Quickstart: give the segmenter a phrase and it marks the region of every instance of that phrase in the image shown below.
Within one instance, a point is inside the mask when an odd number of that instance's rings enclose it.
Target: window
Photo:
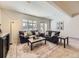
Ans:
[[[44,24],[42,23],[40,23],[40,31],[43,32],[44,32]]]
[[[37,21],[27,20],[23,20],[22,27],[23,25],[23,30],[29,31],[30,30],[37,30]]]
[[[27,31],[34,30],[39,30],[41,32],[46,32],[47,30],[47,23],[43,22],[39,23],[40,22],[36,23],[38,22],[34,20],[26,20],[24,19],[22,24],[23,28],[23,30]],[[37,26],[38,26],[38,27],[37,28]]]
[[[32,22],[33,21],[29,20],[27,21],[28,29],[28,30],[32,30],[33,29]]]
[[[44,24],[45,28],[45,33],[47,30],[47,24],[46,23]]]
[[[45,23],[40,23],[40,31],[42,32],[46,32],[47,30],[47,24]]]
[[[33,21],[33,30],[37,30],[37,22],[35,21]]]

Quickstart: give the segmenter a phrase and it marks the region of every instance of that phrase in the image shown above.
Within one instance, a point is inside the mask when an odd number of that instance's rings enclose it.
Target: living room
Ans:
[[[50,1],[51,2],[47,1],[17,1],[0,1],[0,33],[1,31],[0,37],[2,37],[6,35],[7,34],[11,35],[10,36],[9,43],[10,46],[8,47],[9,49],[6,57],[9,58],[9,57],[12,58],[21,58],[19,57],[26,58],[40,58],[45,57],[43,58],[49,57],[47,58],[52,58],[57,57],[55,58],[65,57],[63,58],[68,57],[77,57],[78,59],[79,55],[79,49],[78,51],[79,44],[78,46],[79,40],[79,30],[78,32],[79,28],[77,26],[79,25],[79,21],[78,18],[79,20],[78,10],[75,9],[79,7],[78,2],[71,2],[73,1],[69,2],[70,1],[64,2],[65,1],[60,2]],[[35,40],[40,38],[41,39],[40,37],[42,37],[44,40],[40,40],[42,41],[34,44],[33,45],[36,45],[35,46],[34,48],[30,47],[31,46],[29,45],[33,46],[30,43],[30,42],[33,43],[29,40],[29,42],[29,44],[27,40],[25,37],[25,40],[20,38],[23,38],[19,36],[23,36],[23,35],[31,37]],[[51,37],[46,36],[50,32],[51,34],[52,32]],[[67,45],[64,41],[66,41],[67,39]],[[62,40],[63,39],[63,42],[58,42]],[[65,8],[63,7],[64,5],[65,7]],[[54,40],[51,39],[55,38],[54,39]],[[76,12],[77,14],[75,14]],[[48,39],[46,40],[44,39]],[[71,9],[68,9],[69,8]],[[56,36],[53,36],[54,35]],[[65,37],[62,37],[63,36]]]

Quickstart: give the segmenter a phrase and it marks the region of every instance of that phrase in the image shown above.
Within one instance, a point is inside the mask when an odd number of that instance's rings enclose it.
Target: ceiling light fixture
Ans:
[[[26,1],[26,3],[31,3],[31,1]]]

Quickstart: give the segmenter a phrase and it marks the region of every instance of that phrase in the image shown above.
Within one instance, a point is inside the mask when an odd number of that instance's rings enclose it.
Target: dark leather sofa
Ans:
[[[19,31],[19,35],[20,43],[22,44],[30,41],[28,40],[29,38],[27,35],[25,38],[24,33],[25,32],[27,31]],[[31,31],[32,35],[35,35],[35,32],[39,31],[37,30],[33,30]]]
[[[31,31],[33,36],[34,35],[35,35],[39,37],[45,37],[45,33],[41,33],[37,30],[33,30]],[[38,35],[35,34],[35,32],[38,32]]]
[[[39,31],[39,36],[47,38],[46,39],[46,40],[56,44],[58,44],[58,40],[59,38],[58,37],[60,33],[59,31],[47,31],[48,33],[48,35],[45,35],[45,33],[40,33]],[[20,43],[24,43],[29,42],[28,38],[29,40],[29,37],[24,37],[24,32],[26,31],[19,31],[19,33]],[[35,36],[35,32],[37,31],[31,31],[33,36],[34,34]],[[51,37],[51,36],[53,32],[55,33],[54,36]]]
[[[48,31],[47,30],[48,34],[49,35],[45,36],[46,40],[56,44],[58,44],[59,37],[58,39],[58,37],[60,33],[59,31]],[[54,36],[51,37],[51,36],[53,32],[55,33]]]

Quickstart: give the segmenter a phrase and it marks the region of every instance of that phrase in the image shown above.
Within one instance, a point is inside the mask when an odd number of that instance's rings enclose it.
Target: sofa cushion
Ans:
[[[27,32],[24,32],[24,36],[27,36]]]
[[[53,31],[47,31],[49,36],[51,36],[52,32]]]
[[[48,36],[49,35],[48,32],[45,32],[45,36]]]
[[[51,37],[55,35],[55,32],[52,32]]]
[[[39,36],[44,37],[45,37],[45,33],[39,33]]]
[[[55,35],[55,36],[59,36],[60,34],[60,32],[56,32]]]
[[[35,35],[39,35],[39,32],[35,32]]]
[[[35,31],[31,31],[32,35],[35,35]]]

